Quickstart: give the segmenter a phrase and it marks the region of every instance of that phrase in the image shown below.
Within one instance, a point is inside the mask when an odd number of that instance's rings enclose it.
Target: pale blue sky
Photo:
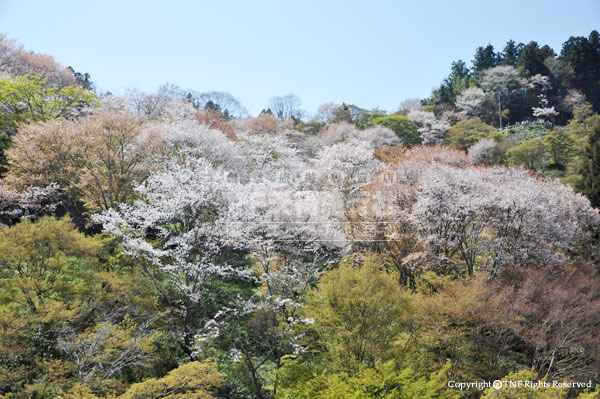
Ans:
[[[342,1],[265,1],[100,0],[96,1],[38,0],[0,0],[0,31],[24,44],[27,49],[50,54],[65,65],[71,65],[78,71],[89,73],[100,89],[121,93],[129,86],[152,92],[166,81],[199,91],[219,90],[233,93],[254,116],[266,105],[271,96],[295,93],[301,97],[305,109],[314,113],[319,104],[330,101],[352,103],[365,108],[380,107],[392,112],[406,98],[427,96],[449,72],[451,62],[461,58],[470,63],[476,47],[490,42],[499,51],[510,38],[518,42],[536,41],[549,45],[559,52],[562,44],[571,35],[588,35],[591,30],[600,28],[600,0],[413,1],[346,0]]]

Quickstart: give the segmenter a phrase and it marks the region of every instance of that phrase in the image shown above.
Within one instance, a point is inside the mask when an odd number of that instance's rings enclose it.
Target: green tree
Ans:
[[[514,67],[505,65],[503,66],[499,66],[485,70],[479,75],[481,87],[488,93],[493,94],[498,106],[499,126],[502,130],[503,122],[502,124],[504,110],[503,106],[510,103],[514,96],[518,93],[525,83],[524,79],[520,78],[518,72]]]
[[[130,387],[125,394],[119,397],[123,399],[157,399],[161,398],[178,399],[208,399],[214,397],[211,393],[222,384],[223,375],[217,369],[217,365],[211,361],[202,362],[194,361],[180,366],[167,374],[166,376],[159,379],[153,378],[145,380]]]
[[[544,163],[545,148],[543,140],[540,138],[536,138],[529,140],[516,147],[509,149],[506,154],[508,158],[508,163],[516,165],[521,165],[531,170],[539,170],[543,167]]]
[[[9,79],[0,79],[0,132],[4,132],[14,136],[20,123],[25,123],[74,116],[85,106],[96,103],[94,93],[81,88],[69,86],[59,89],[55,87],[46,87],[46,79],[33,75],[24,75]]]
[[[504,48],[500,58],[500,65],[507,65],[517,67],[518,62],[521,51],[524,45],[522,43],[516,44],[514,40],[509,40]]]
[[[573,119],[570,120],[567,126],[568,133],[574,141],[574,150],[577,155],[582,155],[584,149],[588,142],[588,139],[596,123],[600,122],[600,115],[599,115],[593,111],[591,104],[585,102],[582,106],[573,108]]]
[[[486,275],[482,273],[469,279],[454,278],[450,276],[441,276],[429,271],[420,276],[416,282],[417,295],[415,295],[413,316],[418,324],[417,340],[409,358],[415,362],[415,368],[419,370],[434,370],[440,368],[447,359],[452,365],[450,373],[456,380],[469,381],[481,379],[494,379],[500,377],[494,363],[498,361],[496,349],[489,341],[482,318],[486,305],[484,298],[488,289],[485,284]]]
[[[446,143],[454,148],[466,151],[470,147],[476,143],[482,138],[491,137],[496,131],[491,125],[486,124],[476,117],[458,122],[458,123],[451,128],[448,132],[445,139]]]
[[[60,360],[56,339],[67,327],[84,323],[86,300],[94,292],[91,269],[94,255],[98,249],[96,241],[77,233],[67,219],[58,221],[46,216],[35,223],[24,221],[8,229],[0,230],[0,326],[2,333],[0,344],[0,379],[3,383],[0,392],[9,392],[25,387],[34,393],[47,390],[39,382],[48,379],[61,381],[70,371],[71,367]]]
[[[572,82],[573,87],[582,91],[593,106],[595,111],[600,111],[600,41],[598,32],[594,30],[590,33],[589,38],[583,37],[570,37],[564,44],[559,58],[569,66],[573,71]]]
[[[83,73],[75,71],[73,67],[70,66],[66,68],[69,69],[73,74],[76,80],[79,85],[86,90],[94,91],[95,90],[95,86],[93,82],[89,73]]]
[[[6,160],[3,152],[10,147],[12,138],[21,124],[60,118],[66,118],[76,116],[85,106],[97,104],[94,93],[78,87],[67,86],[60,89],[56,87],[48,87],[46,79],[36,75],[24,75],[9,79],[0,79],[0,174],[6,171]]]
[[[36,223],[27,220],[0,231],[0,393],[26,397],[46,398],[55,397],[58,391],[76,381],[97,390],[108,381],[126,381],[123,374],[139,372],[157,364],[159,358],[168,359],[172,356],[157,350],[156,343],[164,335],[150,329],[150,320],[157,319],[162,312],[150,283],[131,272],[120,273],[114,270],[116,258],[106,255],[99,240],[79,234],[68,218],[57,220],[51,217],[42,217]]]
[[[589,390],[587,390],[581,393],[577,398],[578,399],[600,399],[600,386],[596,385],[595,391],[589,392]]]
[[[549,76],[551,74],[545,63],[546,58],[555,56],[556,55],[552,49],[547,45],[540,48],[537,42],[533,41],[523,47],[520,53],[518,63],[518,69],[523,72],[527,76],[532,76],[538,74]]]
[[[216,363],[209,361],[202,362],[194,361],[182,365],[174,369],[162,378],[150,378],[132,385],[124,394],[118,396],[112,395],[108,397],[115,399],[157,399],[161,398],[170,399],[211,399],[216,391],[222,384],[223,374],[218,371]],[[96,396],[89,387],[79,384],[75,384],[59,397],[66,399],[95,399],[106,398],[106,396]]]
[[[362,110],[355,119],[354,122],[355,126],[359,129],[367,129],[365,128],[375,125],[374,120],[379,118],[386,117],[386,112],[378,108],[375,108],[370,110]]]
[[[314,318],[314,328],[320,337],[320,342],[327,348],[331,366],[336,369],[350,372],[359,370],[363,366],[373,366],[376,360],[386,360],[394,357],[401,344],[401,335],[406,329],[406,316],[410,306],[408,296],[397,283],[397,277],[380,268],[373,260],[366,260],[362,267],[349,261],[343,262],[340,267],[325,274],[321,279],[318,288],[309,293],[305,310],[307,316]]]
[[[564,168],[574,156],[574,148],[575,142],[567,132],[562,129],[555,129],[544,138],[544,146],[551,157],[552,163],[562,165]]]
[[[449,368],[448,364],[426,376],[421,375],[410,368],[401,369],[392,361],[384,363],[378,361],[373,368],[364,368],[355,373],[343,373],[320,376],[304,381],[294,381],[284,389],[278,398],[310,399],[314,398],[333,399],[353,399],[415,399],[419,398],[438,399],[457,399],[461,397],[460,392],[449,389],[447,385]]]
[[[418,130],[417,125],[406,116],[399,114],[392,114],[392,115],[376,117],[372,121],[372,125],[380,125],[389,128],[396,133],[397,136],[402,139],[404,144],[420,144],[421,139],[417,131]]]
[[[471,80],[470,72],[464,61],[459,60],[452,63],[451,71],[447,78],[442,83],[438,89],[433,90],[431,97],[427,102],[438,105],[445,104],[455,105],[456,97],[469,87]]]
[[[590,200],[593,206],[600,207],[600,122],[596,122],[590,135],[587,147],[585,148],[584,155],[584,160],[581,172],[583,177],[580,183],[579,188]]]
[[[472,69],[474,74],[478,74],[484,70],[488,69],[497,65],[498,57],[494,51],[494,47],[490,44],[485,47],[478,47],[475,54],[474,58],[472,62],[473,66]]]

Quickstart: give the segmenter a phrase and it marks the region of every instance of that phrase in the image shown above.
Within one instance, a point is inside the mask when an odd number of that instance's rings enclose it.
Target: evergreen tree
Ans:
[[[205,110],[209,109],[211,110],[220,111],[220,105],[216,103],[211,100],[210,100],[205,104],[204,108]]]
[[[589,39],[584,37],[571,37],[564,43],[559,59],[573,70],[574,74],[573,81],[573,88],[579,89],[585,94],[586,98],[593,106],[595,111],[600,110],[600,40],[598,31],[592,31],[589,36]]]
[[[451,78],[455,78],[459,77],[462,78],[466,76],[469,76],[469,70],[467,67],[465,62],[461,59],[457,60],[459,61],[452,62],[450,77]]]
[[[508,65],[512,66],[516,68],[519,61],[519,57],[521,56],[521,51],[523,48],[523,43],[516,44],[512,39],[507,42],[502,53],[499,58],[498,63],[502,65]]]
[[[517,66],[520,54],[524,46],[522,43],[516,44],[514,40],[510,39],[507,43],[500,57],[499,64],[512,66],[515,67]]]
[[[528,76],[539,74],[547,76],[552,75],[546,66],[544,62],[547,57],[555,56],[554,51],[548,46],[544,46],[540,48],[537,42],[533,41],[523,47],[520,53],[518,64],[519,69],[523,71]]]
[[[494,47],[490,43],[485,47],[478,47],[475,54],[474,59],[472,62],[473,66],[472,69],[474,74],[477,74],[486,69],[496,66],[498,57],[494,51]]]
[[[579,188],[590,200],[593,206],[600,207],[600,122],[596,122],[592,131],[590,134],[588,144],[584,152],[584,161],[581,172],[582,178]]]

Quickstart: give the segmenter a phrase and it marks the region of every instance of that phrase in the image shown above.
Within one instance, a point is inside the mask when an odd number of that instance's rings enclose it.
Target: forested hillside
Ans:
[[[92,75],[59,65],[52,56],[35,53],[0,33],[0,398],[231,398],[235,399],[390,398],[600,398],[600,380],[600,36],[596,30],[587,37],[570,37],[559,51],[538,44],[509,41],[500,53],[490,45],[477,48],[470,69],[464,61],[453,62],[449,77],[425,99],[407,99],[394,113],[347,104],[325,103],[312,115],[301,108],[301,100],[293,94],[272,98],[259,115],[251,117],[236,97],[226,92],[205,92],[164,84],[154,94],[131,89],[124,97],[96,90]],[[509,387],[458,388],[460,383],[496,380],[558,382],[571,386]]]

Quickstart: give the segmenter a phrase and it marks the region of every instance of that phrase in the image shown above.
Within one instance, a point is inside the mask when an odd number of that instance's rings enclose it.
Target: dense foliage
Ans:
[[[125,98],[95,91],[90,76],[59,65],[51,57],[32,54],[0,34],[0,384],[0,398],[230,398],[234,399],[303,398],[598,398],[600,379],[600,212],[600,104],[600,42],[596,31],[587,38],[569,38],[559,56],[547,46],[509,42],[500,54],[490,45],[477,49],[471,70],[461,61],[453,63],[451,74],[428,100],[405,100],[396,114],[349,104],[325,103],[310,117],[296,95],[275,96],[259,116],[251,117],[237,99],[227,92],[198,92],[166,84],[154,94],[131,90]],[[532,388],[520,386],[458,388],[454,383],[491,381],[586,382],[586,386]]]

